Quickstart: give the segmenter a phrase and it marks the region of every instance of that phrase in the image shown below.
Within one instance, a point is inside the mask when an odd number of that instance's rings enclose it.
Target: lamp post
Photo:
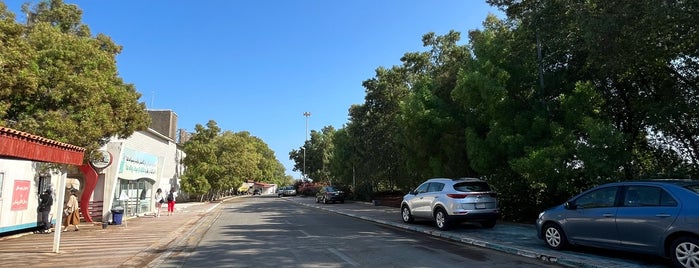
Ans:
[[[304,112],[303,115],[306,119],[305,141],[304,144],[303,149],[304,153],[303,158],[303,176],[304,182],[306,179],[306,144],[308,141],[308,119],[311,115],[311,113],[309,112]]]

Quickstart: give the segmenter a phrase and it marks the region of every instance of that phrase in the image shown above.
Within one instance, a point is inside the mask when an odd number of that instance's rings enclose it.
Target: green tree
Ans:
[[[542,51],[540,59],[543,78],[547,85],[551,76],[566,76],[569,86],[578,82],[591,84],[604,101],[602,113],[608,117],[617,131],[623,134],[625,150],[631,154],[621,168],[625,174],[619,179],[632,179],[661,174],[668,176],[685,176],[697,173],[697,116],[697,86],[699,82],[699,35],[695,26],[699,15],[699,3],[695,1],[590,1],[571,3],[555,1],[527,1],[491,0],[489,2],[505,10],[511,20],[521,22],[518,30],[538,39]]]
[[[199,195],[203,198],[216,198],[223,195],[229,191],[234,190],[244,182],[251,180],[261,182],[280,184],[290,184],[289,177],[284,174],[284,168],[276,159],[273,152],[262,140],[246,131],[237,132],[227,131],[222,131],[214,120],[210,120],[205,127],[199,124],[195,125],[195,131],[189,141],[184,144],[184,150],[187,155],[182,162],[188,167],[183,174],[181,183],[183,190],[195,195]]]
[[[333,176],[331,174],[330,162],[333,157],[334,144],[333,141],[336,130],[331,126],[325,126],[321,131],[311,130],[309,140],[305,141],[304,145],[297,150],[292,150],[289,154],[289,159],[294,161],[294,171],[300,171],[303,173],[305,167],[305,174],[307,178],[311,179],[315,182],[332,183]]]
[[[215,139],[220,135],[221,131],[215,121],[210,120],[205,127],[199,124],[195,125],[195,131],[190,139],[184,143],[183,148],[186,156],[182,161],[186,168],[181,178],[181,189],[186,192],[192,195],[198,195],[202,196],[207,193],[213,188],[209,182],[209,178],[220,172],[217,164],[217,160]]]
[[[121,47],[113,43],[108,36],[102,34],[92,37],[88,26],[81,23],[82,13],[77,6],[66,4],[59,0],[39,3],[32,11],[27,4],[23,9],[29,15],[25,26],[14,22],[14,15],[7,11],[6,6],[0,3],[0,45],[0,119],[7,126],[56,140],[84,147],[89,151],[99,148],[113,137],[126,138],[135,131],[146,129],[150,122],[144,103],[138,101],[140,95],[132,84],[126,84],[118,75],[115,57],[121,52]]]
[[[468,122],[467,114],[457,104],[452,93],[457,85],[458,74],[461,70],[469,67],[469,62],[473,60],[467,47],[459,45],[460,33],[451,31],[443,36],[438,36],[433,33],[425,34],[422,38],[423,46],[429,48],[426,52],[406,53],[402,59],[403,63],[403,69],[407,72],[405,78],[410,87],[409,97],[402,104],[400,114],[402,130],[401,142],[405,151],[410,171],[416,173],[419,180],[412,182],[413,186],[426,178],[433,177],[474,177],[478,175],[470,168],[465,139],[465,129]]]

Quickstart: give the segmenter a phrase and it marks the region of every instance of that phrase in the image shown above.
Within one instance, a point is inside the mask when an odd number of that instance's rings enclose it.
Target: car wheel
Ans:
[[[699,239],[694,238],[690,237],[681,237],[674,240],[672,244],[671,253],[670,257],[673,262],[675,267],[696,267],[697,264],[699,264]]]
[[[481,224],[483,228],[493,228],[496,224],[496,220],[488,220],[481,223]]]
[[[343,203],[345,202],[343,198],[341,201],[340,199],[340,203],[343,204],[345,204]]]
[[[444,209],[440,208],[439,207],[435,213],[434,218],[434,219],[437,226],[440,230],[446,230],[450,229],[451,225],[450,221],[449,216]]]
[[[564,249],[568,244],[567,239],[561,227],[555,224],[549,224],[544,225],[543,230],[544,235],[544,239],[548,247],[558,250]]]
[[[404,205],[401,210],[401,212],[402,220],[406,223],[412,223],[414,222],[414,218],[408,206],[406,205]]]
[[[328,204],[329,203],[327,199],[324,197],[323,198],[323,202],[324,204]]]

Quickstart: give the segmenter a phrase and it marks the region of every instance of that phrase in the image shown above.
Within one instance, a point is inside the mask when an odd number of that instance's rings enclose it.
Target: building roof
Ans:
[[[84,156],[85,149],[81,147],[65,143],[60,142],[17,130],[5,127],[0,127],[0,157],[5,157],[31,160],[64,164],[82,165]]]

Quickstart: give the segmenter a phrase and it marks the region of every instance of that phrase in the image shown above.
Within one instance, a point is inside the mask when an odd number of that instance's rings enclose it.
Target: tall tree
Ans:
[[[215,121],[210,120],[205,127],[200,124],[195,125],[195,131],[189,140],[182,145],[186,156],[182,161],[186,168],[181,179],[181,189],[184,191],[193,195],[203,195],[209,192],[213,188],[208,179],[215,176],[219,173],[220,168],[217,164],[218,161],[215,141],[222,131]]]
[[[604,99],[603,113],[610,118],[616,129],[624,135],[625,150],[632,153],[623,166],[623,179],[632,179],[661,173],[667,176],[697,174],[697,132],[699,128],[695,114],[697,110],[697,87],[699,83],[699,34],[695,24],[699,17],[699,2],[695,0],[685,1],[603,1],[599,0],[571,3],[558,1],[536,0],[515,1],[509,0],[493,0],[489,2],[505,10],[510,19],[521,22],[520,30],[538,39],[542,49],[541,66],[545,74],[567,75],[570,84],[589,82]],[[548,81],[549,75],[545,75],[544,80]]]
[[[461,110],[455,101],[453,92],[457,84],[458,75],[461,70],[468,67],[469,63],[472,59],[468,48],[458,44],[461,34],[455,31],[451,31],[445,35],[439,37],[433,33],[424,34],[422,38],[423,46],[429,49],[425,52],[406,53],[402,59],[406,82],[410,85],[410,96],[403,102],[401,113],[401,124],[403,128],[401,142],[406,150],[406,155],[411,170],[418,174],[420,180],[430,177],[473,177],[478,175],[470,168],[465,139],[465,130],[467,123],[466,113]]]
[[[23,11],[28,14],[27,23],[23,25],[13,22],[14,16],[6,10],[5,4],[0,5],[1,30],[0,67],[0,118],[4,125],[60,141],[84,147],[89,151],[99,148],[115,136],[125,139],[135,131],[146,129],[150,120],[143,103],[138,101],[140,95],[132,84],[126,84],[118,75],[115,58],[122,49],[105,35],[92,36],[88,26],[81,23],[82,11],[75,5],[66,4],[59,0],[41,2],[31,10],[26,4]]]
[[[332,181],[330,162],[333,156],[334,146],[333,140],[336,130],[331,126],[325,126],[321,131],[311,130],[310,135],[310,139],[303,144],[305,145],[296,150],[292,150],[289,154],[289,159],[295,161],[294,170],[305,172],[306,176],[316,182],[320,182],[331,183]]]
[[[190,140],[184,144],[184,150],[187,155],[183,161],[187,168],[182,177],[182,186],[185,191],[203,196],[207,195],[215,197],[237,187],[243,183],[251,180],[261,182],[281,184],[290,184],[290,180],[284,173],[284,168],[276,159],[273,152],[262,140],[246,131],[237,132],[227,131],[222,131],[214,120],[210,120],[205,127],[199,124],[195,125],[195,132]]]

